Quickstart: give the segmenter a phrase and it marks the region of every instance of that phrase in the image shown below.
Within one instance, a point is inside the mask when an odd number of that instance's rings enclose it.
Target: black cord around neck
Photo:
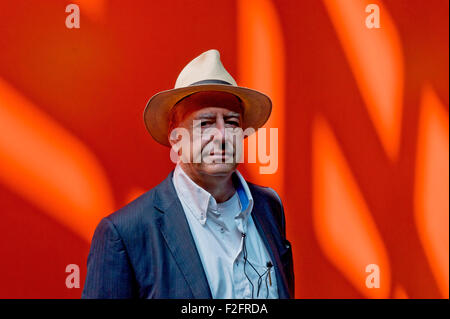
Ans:
[[[257,270],[248,259],[247,257],[246,240],[246,234],[244,233],[242,234],[243,240],[243,247],[244,269],[244,273],[250,284],[252,288],[252,300],[254,297],[254,286],[252,282],[246,272],[246,267],[245,267],[247,263],[251,266],[258,276],[257,287],[257,297],[259,297],[260,290],[262,283],[262,281],[265,274],[266,276],[265,281],[267,294],[266,295],[266,299],[268,299],[269,293],[269,289],[267,284],[267,280],[272,266],[271,262],[267,262],[267,267],[268,267],[266,271],[260,275],[258,271]]]

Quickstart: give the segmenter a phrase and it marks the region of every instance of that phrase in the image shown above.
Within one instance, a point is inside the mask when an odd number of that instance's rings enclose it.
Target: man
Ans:
[[[281,200],[273,189],[246,182],[237,169],[238,161],[236,140],[225,132],[230,129],[260,128],[267,121],[271,110],[271,100],[262,93],[238,86],[223,66],[218,50],[209,50],[191,61],[180,73],[174,89],[158,93],[151,98],[144,112],[145,124],[152,137],[161,144],[171,146],[178,164],[164,181],[118,211],[101,220],[94,234],[88,259],[88,270],[82,298],[294,298],[294,279],[291,247],[285,236],[285,218]]]

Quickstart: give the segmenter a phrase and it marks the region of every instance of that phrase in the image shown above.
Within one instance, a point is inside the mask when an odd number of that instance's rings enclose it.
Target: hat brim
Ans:
[[[144,111],[144,120],[147,130],[156,141],[163,145],[170,147],[168,136],[169,115],[172,108],[176,103],[185,97],[193,93],[205,91],[219,91],[232,93],[241,99],[244,111],[243,118],[243,129],[253,127],[255,131],[266,123],[271,113],[272,103],[268,96],[255,90],[243,87],[221,84],[202,84],[163,91],[152,96],[148,102]]]

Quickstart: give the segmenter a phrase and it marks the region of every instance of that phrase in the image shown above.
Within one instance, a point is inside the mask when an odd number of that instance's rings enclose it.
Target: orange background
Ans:
[[[295,0],[173,1],[168,2],[95,0],[75,1],[81,10],[81,29],[66,29],[66,1],[0,1],[0,298],[80,298],[86,272],[86,260],[93,231],[98,221],[163,180],[173,167],[168,149],[154,142],[145,130],[142,113],[147,100],[158,91],[172,88],[178,74],[187,62],[208,49],[219,49],[224,65],[240,85],[254,88],[269,94],[273,101],[273,114],[266,128],[278,128],[279,168],[275,175],[259,175],[257,165],[241,166],[240,170],[251,181],[275,188],[283,199],[287,223],[287,235],[293,246],[297,298],[448,298],[449,277],[449,169],[449,108],[449,2],[444,0],[347,0],[299,1]],[[79,264],[81,271],[81,288],[68,289],[65,284],[67,264]],[[367,4],[379,5],[381,29],[368,29],[365,24]],[[378,264],[380,288],[368,288],[366,266]]]

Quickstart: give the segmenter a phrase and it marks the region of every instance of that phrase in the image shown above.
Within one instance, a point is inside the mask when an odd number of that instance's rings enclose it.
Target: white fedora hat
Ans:
[[[202,91],[214,91],[229,92],[240,98],[244,110],[243,119],[243,129],[250,127],[256,130],[265,124],[271,114],[272,102],[268,96],[258,91],[247,88],[237,86],[236,82],[230,74],[225,69],[220,59],[220,53],[214,48],[203,53],[194,59],[185,66],[177,78],[174,89],[159,92],[150,98],[144,111],[144,121],[147,129],[153,138],[158,142],[166,146],[171,146],[168,140],[169,118],[171,109],[176,103],[185,97],[194,93]]]

